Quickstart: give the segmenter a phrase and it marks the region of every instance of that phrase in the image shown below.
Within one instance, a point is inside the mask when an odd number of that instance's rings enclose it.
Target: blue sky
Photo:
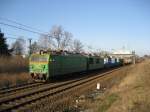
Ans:
[[[127,49],[134,50],[140,55],[146,54],[150,54],[149,42],[150,42],[150,0],[0,0],[0,17],[1,17],[16,21],[23,24],[28,25],[46,32],[50,31],[51,27],[54,25],[62,25],[64,29],[70,32],[75,36],[73,37],[79,39],[86,45],[91,45],[95,49],[105,49],[103,50],[119,49],[125,46]],[[39,35],[28,32],[23,31],[1,25],[0,26],[2,32],[12,34],[19,35],[36,40],[38,39]],[[9,23],[4,21],[0,20],[0,22]],[[14,41],[9,39],[8,42]]]

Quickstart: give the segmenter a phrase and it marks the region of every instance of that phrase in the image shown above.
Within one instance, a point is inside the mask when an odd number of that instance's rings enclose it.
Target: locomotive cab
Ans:
[[[50,55],[46,54],[33,54],[30,56],[29,65],[29,70],[31,77],[35,80],[39,80],[42,81],[40,80],[46,81],[48,78],[49,72],[48,74],[49,63]]]

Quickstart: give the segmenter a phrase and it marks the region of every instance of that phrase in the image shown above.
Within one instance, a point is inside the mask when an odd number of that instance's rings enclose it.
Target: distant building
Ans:
[[[111,53],[110,56],[114,57],[123,58],[128,58],[133,56],[135,54],[133,53],[135,52],[124,49],[119,49],[121,50],[116,50]]]
[[[110,55],[112,57],[118,58],[125,59],[128,61],[133,61],[131,62],[135,63],[135,51],[131,51],[127,50],[124,48],[122,49],[113,51]]]

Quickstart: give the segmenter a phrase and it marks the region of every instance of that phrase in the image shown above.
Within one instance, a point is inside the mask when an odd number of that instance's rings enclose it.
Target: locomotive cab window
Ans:
[[[93,64],[94,63],[94,59],[93,58],[89,58],[89,64]]]
[[[45,56],[39,55],[35,56],[32,56],[31,59],[32,62],[47,62],[48,60],[49,59]]]

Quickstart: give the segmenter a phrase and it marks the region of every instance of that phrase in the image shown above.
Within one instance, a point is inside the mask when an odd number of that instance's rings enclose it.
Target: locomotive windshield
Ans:
[[[48,61],[48,57],[43,55],[33,55],[35,56],[31,56],[31,61],[34,62],[47,62]]]

